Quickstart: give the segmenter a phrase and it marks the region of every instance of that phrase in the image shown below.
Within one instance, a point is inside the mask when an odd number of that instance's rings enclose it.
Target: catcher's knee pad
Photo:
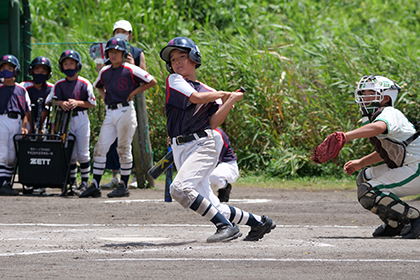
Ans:
[[[410,206],[406,203],[396,198],[391,195],[385,195],[379,200],[374,210],[377,215],[386,223],[392,224],[392,222],[406,224],[410,223],[410,220],[415,219],[420,217],[420,212],[415,208]]]
[[[198,193],[195,189],[191,187],[185,186],[179,181],[174,181],[170,186],[170,193],[173,198],[185,208],[189,208],[191,205],[196,199],[198,195]]]
[[[373,211],[372,210],[376,204],[376,199],[378,195],[373,190],[373,189],[369,183],[363,182],[357,185],[358,189],[358,201],[365,209]]]
[[[361,184],[366,182],[368,181],[365,176],[365,170],[368,168],[365,168],[361,169],[356,179],[356,182],[357,186],[361,185]]]

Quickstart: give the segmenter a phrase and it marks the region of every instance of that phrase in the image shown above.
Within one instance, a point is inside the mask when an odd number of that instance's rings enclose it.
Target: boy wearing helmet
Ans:
[[[13,139],[13,136],[20,133],[27,134],[27,123],[30,107],[30,99],[26,89],[15,82],[15,77],[20,74],[20,65],[18,59],[12,55],[5,55],[1,57],[0,64],[0,151],[0,195],[19,195],[18,191],[13,189],[11,181],[16,160],[16,156]]]
[[[214,131],[225,119],[234,103],[242,99],[243,92],[233,92],[217,91],[198,81],[196,75],[196,70],[201,64],[201,55],[197,46],[191,39],[183,37],[175,37],[160,51],[160,56],[166,63],[167,70],[171,73],[167,78],[166,91],[166,102],[165,106],[167,119],[167,129],[170,140],[174,158],[174,162],[177,168],[178,172],[170,187],[171,196],[184,207],[193,210],[208,219],[217,227],[216,233],[208,238],[206,242],[219,242],[233,240],[243,235],[236,224],[243,224],[251,226],[251,230],[244,240],[249,241],[257,241],[276,227],[275,223],[268,217],[255,215],[244,211],[238,208],[221,203],[210,187],[209,177],[216,166],[223,143],[221,134]]]
[[[70,172],[70,182],[71,186],[70,193],[72,196],[75,189],[77,173],[77,162],[80,162],[80,171],[82,181],[78,188],[79,193],[87,189],[90,170],[90,155],[89,151],[90,129],[90,123],[87,109],[96,106],[96,100],[93,91],[92,84],[86,79],[78,75],[82,67],[82,61],[79,53],[74,50],[66,50],[61,55],[59,61],[59,70],[67,76],[56,82],[52,90],[47,99],[47,103],[51,100],[53,96],[57,96],[56,103],[65,111],[71,113],[71,119],[69,133],[73,134],[76,138],[71,159]]]
[[[106,155],[111,145],[118,136],[118,147],[117,149],[120,160],[121,170],[121,182],[119,182],[117,188],[106,195],[109,197],[120,197],[129,196],[128,182],[132,167],[133,159],[131,151],[131,145],[137,124],[136,112],[132,100],[135,95],[148,89],[156,85],[157,81],[148,73],[144,70],[134,65],[123,61],[128,55],[126,43],[123,39],[114,37],[107,41],[105,52],[105,56],[110,60],[112,64],[106,66],[101,69],[97,78],[93,85],[98,89],[105,102],[106,113],[94,151],[93,162],[93,181],[88,189],[79,196],[82,197],[101,197],[101,192],[100,183],[106,164]]]
[[[40,124],[40,128],[43,128],[43,125],[49,111],[45,107],[45,101],[50,93],[54,85],[46,81],[51,77],[51,63],[49,59],[43,56],[38,57],[34,58],[30,65],[29,69],[28,74],[34,78],[30,81],[26,81],[21,83],[22,86],[25,87],[28,92],[31,102],[31,104],[34,104],[32,115],[37,118],[38,114],[38,101],[41,97],[43,100],[43,104],[42,108]],[[37,122],[37,119],[31,120],[35,125]],[[37,129],[34,125],[33,129]],[[34,133],[34,130],[29,132]]]
[[[376,75],[369,75],[363,77],[359,82],[355,92],[355,97],[363,117],[363,127],[345,133],[346,141],[367,137],[376,150],[363,158],[348,161],[344,166],[344,171],[349,175],[356,171],[360,170],[356,182],[358,189],[358,200],[363,207],[377,215],[384,223],[373,232],[373,237],[392,236],[401,235],[403,239],[414,239],[420,237],[420,212],[399,198],[407,196],[420,194],[420,179],[418,175],[420,171],[420,139],[413,124],[398,110],[394,106],[400,87],[388,78]],[[382,162],[384,163],[371,167],[367,167]]]

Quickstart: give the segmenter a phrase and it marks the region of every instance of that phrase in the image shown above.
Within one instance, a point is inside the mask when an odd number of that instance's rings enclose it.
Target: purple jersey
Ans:
[[[102,68],[96,80],[93,85],[97,88],[105,87],[105,104],[108,105],[126,102],[130,94],[137,88],[142,84],[148,83],[154,79],[154,77],[144,70],[134,65],[127,63],[123,63],[120,67],[116,68],[112,68],[112,65],[108,65]]]
[[[221,135],[223,139],[223,146],[221,151],[220,154],[218,163],[223,162],[235,161],[238,159],[237,158],[232,147],[231,146],[229,139],[225,132],[219,127],[214,130],[216,131],[221,134]]]
[[[178,74],[172,74],[167,77],[166,92],[166,102],[165,106],[167,119],[167,126],[168,136],[172,138],[181,135],[186,135],[211,128],[209,123],[210,117],[219,109],[219,104],[215,101],[204,104],[194,104],[189,101],[191,94],[195,92],[206,92],[215,91],[215,90],[200,82],[194,82],[186,79],[182,76]]]
[[[80,100],[85,101],[89,101],[91,104],[96,105],[96,99],[93,92],[93,88],[91,83],[86,79],[79,76],[75,81],[69,81],[65,78],[62,79],[56,82],[47,99],[47,103],[51,100],[54,95],[57,97],[57,101],[67,101],[70,99]],[[87,110],[87,108],[78,107],[73,111],[82,111]]]
[[[43,87],[39,90],[35,87],[33,81],[27,81],[20,84],[24,87],[25,87],[28,92],[30,98],[31,104],[35,104],[35,107],[33,108],[34,114],[36,117],[38,113],[38,100],[39,98],[43,98],[43,111],[48,111],[45,107],[45,101],[50,93],[53,87],[53,84],[46,82]]]
[[[26,112],[30,110],[30,99],[27,90],[23,86],[16,84],[13,86],[7,86],[0,83],[0,114],[6,114],[11,112],[15,112],[20,114],[22,118],[24,117]]]

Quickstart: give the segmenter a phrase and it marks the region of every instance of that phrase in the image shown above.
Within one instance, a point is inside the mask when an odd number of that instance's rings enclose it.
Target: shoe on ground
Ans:
[[[417,239],[420,235],[420,218],[416,218],[418,219],[413,219],[411,223],[412,227],[410,231],[406,234],[402,236],[402,239]]]
[[[78,187],[77,187],[74,189],[73,190],[75,194],[79,196],[88,189],[87,184],[86,182],[81,182]]]
[[[138,188],[138,184],[136,178],[134,177],[132,181],[129,185],[129,188],[134,189]]]
[[[372,234],[373,237],[390,237],[400,235],[403,228],[404,228],[404,224],[400,224],[395,228],[392,227],[386,224],[383,224],[378,227],[375,230]]]
[[[232,188],[231,184],[228,183],[225,187],[218,190],[218,197],[221,203],[222,202],[228,202],[229,200],[230,195]]]
[[[120,197],[128,197],[130,195],[129,190],[130,189],[126,188],[125,183],[121,181],[118,185],[112,192],[107,194],[107,195],[109,198]]]
[[[102,188],[108,188],[110,189],[115,188],[117,187],[119,182],[118,178],[115,178],[114,176],[110,182],[104,185],[102,185]]]
[[[0,195],[3,196],[17,196],[19,193],[19,191],[13,189],[11,184],[9,183],[5,183],[0,189]]]
[[[211,236],[207,238],[207,242],[210,243],[221,242],[225,242],[239,238],[242,234],[236,224],[232,224],[234,225],[225,225],[218,227],[216,233]]]
[[[67,196],[73,196],[77,195],[77,186],[76,182],[72,184],[71,184],[69,188],[68,187]]]
[[[102,194],[100,188],[99,190],[95,184],[96,183],[91,183],[90,187],[88,188],[78,196],[81,198],[85,198],[92,197],[94,198],[101,197]]]
[[[261,239],[266,234],[270,233],[272,229],[274,229],[276,226],[275,222],[274,222],[268,217],[264,215],[263,215],[261,220],[262,224],[262,225],[257,226],[253,226],[248,234],[244,239],[244,241],[257,241]]]

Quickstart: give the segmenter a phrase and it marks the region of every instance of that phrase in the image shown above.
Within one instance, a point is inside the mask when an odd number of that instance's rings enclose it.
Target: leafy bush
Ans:
[[[84,66],[80,74],[93,82],[97,74],[87,52],[88,45],[82,42],[105,41],[111,36],[113,23],[120,19],[130,20],[134,29],[134,45],[145,49],[148,70],[158,81],[158,86],[146,92],[152,145],[157,160],[166,153],[166,136],[164,108],[166,69],[159,57],[159,51],[174,36],[189,36],[199,45],[203,58],[203,65],[198,70],[198,79],[215,88],[234,91],[241,85],[247,89],[245,99],[234,108],[223,125],[239,158],[240,167],[245,172],[285,177],[329,175],[342,176],[341,166],[349,159],[362,156],[372,150],[367,141],[357,140],[347,144],[338,158],[338,166],[332,163],[320,166],[311,163],[309,159],[313,148],[334,131],[347,131],[358,127],[360,116],[353,94],[356,83],[364,74],[382,74],[394,80],[404,88],[395,106],[414,119],[419,119],[419,107],[417,103],[417,90],[419,82],[418,47],[420,4],[414,1],[323,1],[307,0],[297,1],[285,0],[281,1],[263,0],[246,1],[148,0],[135,0],[123,3],[109,0],[77,0],[64,2],[48,0],[33,0],[32,8],[33,57],[46,54],[54,63],[53,81],[63,77],[57,66],[59,54],[67,48],[74,48],[82,54]],[[92,125],[92,146],[95,142],[103,117],[103,102],[96,108],[90,109]],[[70,42],[75,44],[57,44]]]

